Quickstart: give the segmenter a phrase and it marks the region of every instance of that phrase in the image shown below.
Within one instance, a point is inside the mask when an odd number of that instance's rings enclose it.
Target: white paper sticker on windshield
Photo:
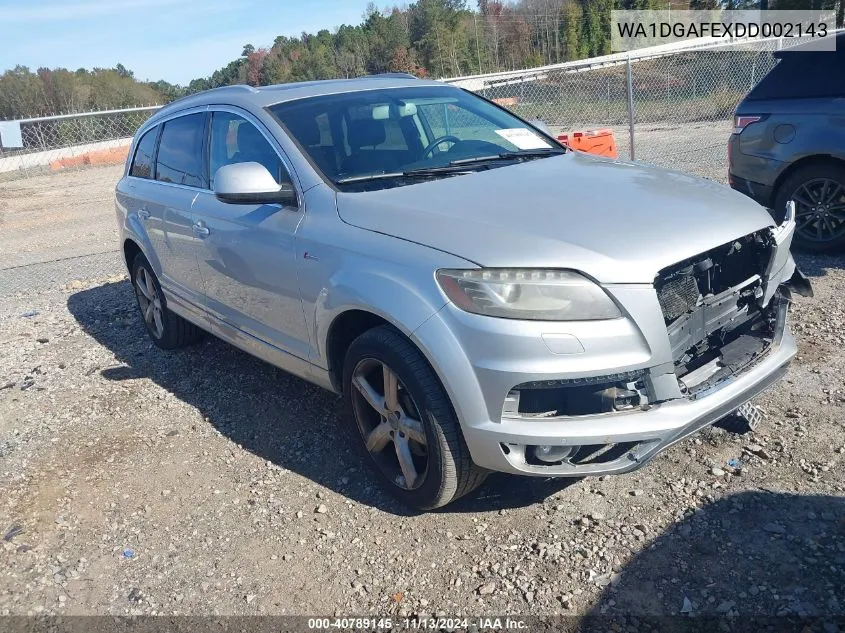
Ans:
[[[496,133],[520,149],[524,150],[546,148],[551,148],[550,144],[529,129],[523,128],[513,128],[511,129],[505,129],[495,130]]]

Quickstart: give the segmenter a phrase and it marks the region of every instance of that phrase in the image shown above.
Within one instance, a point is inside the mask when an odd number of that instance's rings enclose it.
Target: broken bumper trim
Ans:
[[[797,350],[794,339],[788,328],[784,328],[782,340],[764,358],[741,374],[723,382],[718,390],[696,400],[677,399],[655,406],[648,410],[615,414],[604,414],[574,418],[546,418],[541,421],[509,420],[464,428],[465,439],[477,464],[489,469],[517,474],[541,476],[581,476],[625,473],[641,467],[662,451],[724,417],[777,382],[785,373]],[[575,464],[569,463],[542,465],[528,463],[526,453],[534,446],[561,446],[618,445],[633,444],[623,454],[605,462]]]

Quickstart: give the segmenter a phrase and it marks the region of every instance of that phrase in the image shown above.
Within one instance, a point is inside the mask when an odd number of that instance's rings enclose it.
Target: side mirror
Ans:
[[[268,170],[262,165],[256,162],[245,162],[222,166],[216,173],[214,177],[214,194],[222,202],[233,204],[276,204],[295,205],[297,201],[296,193],[290,185],[279,185]]]
[[[529,121],[532,126],[538,129],[543,132],[549,136],[553,136],[551,131],[543,120],[538,119],[534,119]]]

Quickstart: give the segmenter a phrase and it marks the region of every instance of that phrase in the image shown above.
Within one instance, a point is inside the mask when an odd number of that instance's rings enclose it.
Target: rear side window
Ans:
[[[145,133],[138,142],[134,158],[128,175],[148,179],[152,177],[152,170],[155,151],[155,143],[158,131],[157,126],[145,132]]]
[[[772,71],[762,79],[746,98],[750,101],[811,98],[845,97],[845,50],[834,52],[800,52],[786,53]]]
[[[197,113],[183,116],[164,122],[156,162],[156,180],[164,182],[207,188],[203,157],[206,113]]]

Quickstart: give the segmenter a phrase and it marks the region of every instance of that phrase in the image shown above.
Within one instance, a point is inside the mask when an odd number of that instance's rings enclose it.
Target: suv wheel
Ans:
[[[445,390],[422,354],[407,338],[390,326],[380,326],[364,333],[352,343],[345,359],[343,382],[345,402],[352,415],[353,430],[366,459],[389,491],[407,505],[422,510],[440,507],[470,492],[483,482],[488,472],[473,464],[461,433],[460,426]]]
[[[826,252],[845,247],[845,168],[838,165],[816,163],[799,168],[784,181],[778,190],[775,203],[779,212],[785,213],[786,202],[794,199],[796,207],[796,230],[793,243],[800,248],[816,252]]]
[[[167,308],[164,296],[159,283],[148,261],[144,255],[139,253],[135,258],[132,267],[131,279],[144,325],[150,337],[157,346],[163,349],[174,349],[186,346],[195,342],[202,337],[203,331],[186,320],[172,312]]]

